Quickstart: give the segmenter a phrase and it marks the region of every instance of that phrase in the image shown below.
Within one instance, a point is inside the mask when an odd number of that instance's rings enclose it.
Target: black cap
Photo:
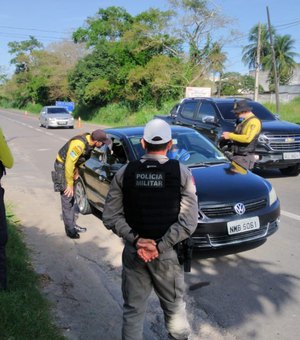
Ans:
[[[104,131],[100,129],[96,129],[98,130],[93,131],[91,135],[92,140],[94,141],[98,141],[108,145],[109,144],[111,144],[111,139],[109,139]]]
[[[249,105],[247,100],[241,100],[239,101],[234,103],[234,107],[232,111],[232,112],[237,113],[248,112],[252,110],[252,107]]]

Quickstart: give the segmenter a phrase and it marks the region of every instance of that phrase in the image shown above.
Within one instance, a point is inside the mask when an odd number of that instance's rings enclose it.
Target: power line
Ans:
[[[50,33],[57,33],[61,34],[65,32],[58,31],[46,30],[34,28],[15,27],[11,26],[4,26],[0,25],[0,28],[5,28],[10,29],[21,30],[36,31]]]

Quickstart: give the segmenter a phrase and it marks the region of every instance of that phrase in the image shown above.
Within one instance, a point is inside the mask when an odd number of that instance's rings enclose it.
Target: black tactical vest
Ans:
[[[79,165],[84,162],[89,158],[91,151],[94,148],[90,146],[86,138],[87,135],[89,135],[89,133],[86,133],[81,135],[76,136],[71,139],[60,149],[58,153],[61,159],[65,162],[67,154],[71,141],[76,140],[80,140],[84,143],[85,147],[84,152],[79,158],[76,164],[77,165]]]
[[[234,154],[239,155],[246,155],[249,153],[253,153],[255,150],[260,132],[260,130],[257,135],[254,138],[249,144],[247,143],[234,142]],[[236,126],[235,133],[237,134],[241,134],[246,125],[253,119],[258,119],[258,118],[254,116],[245,121],[243,121]]]
[[[180,208],[180,203],[181,197],[180,190],[181,182],[179,162],[176,160],[170,160],[161,165],[158,161],[152,160],[146,160],[145,162],[135,161],[128,164],[124,174],[123,185],[123,202],[126,221],[130,226],[140,237],[153,239],[155,240],[161,238],[172,224],[177,221]]]

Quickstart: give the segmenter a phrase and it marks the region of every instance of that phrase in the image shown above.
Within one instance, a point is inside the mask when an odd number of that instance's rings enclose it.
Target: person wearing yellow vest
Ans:
[[[233,111],[238,117],[239,123],[237,124],[234,132],[223,132],[222,137],[226,140],[231,140],[233,144],[232,147],[231,153],[225,153],[230,159],[246,169],[253,169],[256,159],[255,150],[257,143],[258,138],[261,131],[262,125],[260,120],[251,112],[252,108],[248,104],[247,100],[242,100],[237,102],[233,110]]]
[[[6,217],[4,199],[4,190],[0,183],[0,290],[7,290],[7,275],[6,256],[6,252],[5,250],[8,238]],[[10,168],[13,166],[14,160],[11,152],[7,144],[1,128],[0,129],[0,179],[6,173],[5,168]]]
[[[61,197],[62,213],[63,220],[65,227],[65,232],[68,237],[77,239],[80,238],[79,232],[85,232],[87,228],[77,226],[75,222],[75,213],[77,208],[74,196],[74,181],[78,176],[78,166],[83,163],[89,158],[92,151],[95,147],[100,147],[104,144],[110,144],[111,141],[103,130],[99,129],[92,132],[76,136],[70,139],[59,151],[54,164],[55,171],[52,172],[52,177],[55,191],[60,192]]]

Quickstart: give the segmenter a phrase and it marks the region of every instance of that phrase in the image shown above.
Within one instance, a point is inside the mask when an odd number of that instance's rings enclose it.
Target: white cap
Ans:
[[[154,119],[150,121],[145,125],[143,139],[147,142],[151,144],[163,144],[169,142],[172,138],[170,125],[168,123],[161,119]]]

